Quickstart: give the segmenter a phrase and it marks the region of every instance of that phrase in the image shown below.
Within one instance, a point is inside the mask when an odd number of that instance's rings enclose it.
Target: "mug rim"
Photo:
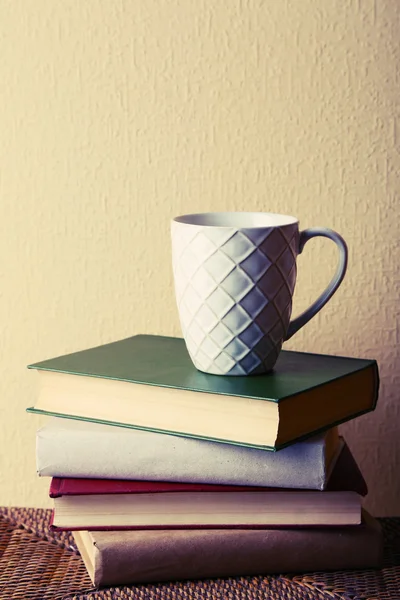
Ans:
[[[264,229],[274,227],[282,227],[295,225],[300,222],[296,217],[279,213],[265,212],[235,211],[227,211],[223,212],[214,212],[192,213],[177,216],[172,219],[172,222],[187,226],[215,228],[224,229]],[[223,218],[232,216],[237,215],[241,218],[253,218],[257,216],[261,218],[270,217],[282,222],[256,225],[248,224],[225,224],[201,222],[202,220]]]

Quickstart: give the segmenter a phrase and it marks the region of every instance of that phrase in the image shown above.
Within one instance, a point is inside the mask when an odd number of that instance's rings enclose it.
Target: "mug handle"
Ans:
[[[327,287],[311,306],[289,323],[287,335],[285,341],[289,339],[301,328],[317,314],[330,299],[339,287],[346,273],[348,260],[348,249],[345,241],[340,235],[331,229],[323,228],[309,228],[300,232],[298,254],[301,253],[307,241],[314,237],[319,236],[328,238],[335,242],[339,250],[339,259],[336,271],[331,281]]]

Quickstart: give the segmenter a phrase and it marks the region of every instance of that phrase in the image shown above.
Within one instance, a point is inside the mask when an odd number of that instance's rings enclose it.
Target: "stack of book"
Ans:
[[[182,339],[141,335],[30,365],[39,375],[38,403],[27,411],[52,416],[37,433],[37,466],[39,475],[52,477],[49,494],[54,500],[52,528],[71,530],[94,585],[117,585],[181,579],[352,568],[378,567],[381,561],[382,538],[378,522],[361,507],[368,488],[350,451],[336,426],[376,408],[379,381],[376,361],[283,351],[272,374],[236,378],[203,374],[194,368]]]

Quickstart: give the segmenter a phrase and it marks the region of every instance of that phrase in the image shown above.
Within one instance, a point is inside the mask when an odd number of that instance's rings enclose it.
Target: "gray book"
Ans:
[[[170,435],[69,419],[53,418],[37,432],[36,443],[37,470],[40,476],[90,478],[206,483],[323,490],[343,445],[336,427],[276,452]]]

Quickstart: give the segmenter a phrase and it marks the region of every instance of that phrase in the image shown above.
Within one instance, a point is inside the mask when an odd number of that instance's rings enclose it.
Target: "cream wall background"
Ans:
[[[396,0],[215,0],[85,0],[0,0],[0,365],[0,504],[48,506],[48,481],[36,478],[34,454],[35,430],[44,421],[23,411],[35,401],[35,375],[24,368],[30,362],[139,333],[180,334],[170,269],[169,220],[179,213],[213,210],[259,210],[296,214],[303,227],[320,225],[335,228],[347,239],[350,250],[349,272],[341,288],[323,312],[293,338],[287,348],[378,358],[382,381],[378,410],[343,428],[371,488],[367,506],[378,515],[400,514],[399,367],[399,327],[400,5]],[[299,274],[294,313],[301,311],[320,292],[334,270],[335,252],[328,241],[313,241],[299,259]]]

